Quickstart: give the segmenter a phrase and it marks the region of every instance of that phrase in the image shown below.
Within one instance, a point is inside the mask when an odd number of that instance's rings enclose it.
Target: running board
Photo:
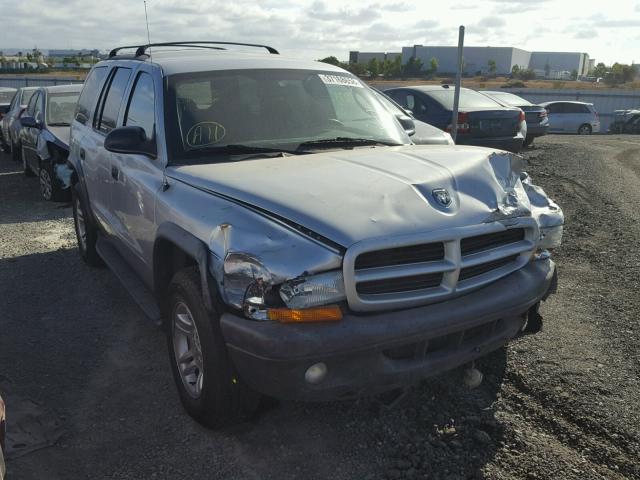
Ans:
[[[96,249],[102,259],[119,280],[124,288],[131,296],[148,318],[153,321],[157,326],[161,325],[161,315],[155,298],[149,290],[139,278],[136,274],[127,264],[119,253],[103,235],[99,235],[96,245]]]

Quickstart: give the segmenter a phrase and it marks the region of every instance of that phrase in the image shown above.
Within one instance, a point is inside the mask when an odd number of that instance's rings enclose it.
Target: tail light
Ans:
[[[524,121],[525,121],[526,118],[525,113],[522,109],[521,111],[520,109],[519,118],[518,122],[520,123]]]
[[[469,112],[459,112],[458,114],[457,129],[457,133],[470,133],[469,116]],[[452,127],[450,124],[445,130],[450,133],[452,131]]]
[[[542,111],[538,113],[538,118],[541,119],[546,118],[547,116],[547,111],[545,110]]]

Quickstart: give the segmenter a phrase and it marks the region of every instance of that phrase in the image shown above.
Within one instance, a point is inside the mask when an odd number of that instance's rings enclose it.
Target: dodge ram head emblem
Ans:
[[[452,199],[449,193],[446,189],[440,188],[432,190],[432,195],[437,203],[444,207],[448,207],[452,204]]]

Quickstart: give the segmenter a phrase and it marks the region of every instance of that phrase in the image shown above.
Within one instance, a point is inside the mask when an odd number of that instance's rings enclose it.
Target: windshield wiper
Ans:
[[[47,125],[52,126],[70,126],[70,123],[62,122],[53,122],[55,123],[50,123]]]
[[[342,137],[336,137],[334,138],[321,139],[304,142],[298,145],[297,152],[306,148],[351,148],[359,146],[374,146],[378,145],[391,146],[398,146],[403,144],[366,138]]]
[[[238,144],[230,144],[222,146],[205,148],[203,149],[197,149],[198,152],[229,154],[234,155],[249,154],[272,153],[280,154],[284,156],[284,154],[298,155],[305,152],[297,150],[290,150],[286,149]]]

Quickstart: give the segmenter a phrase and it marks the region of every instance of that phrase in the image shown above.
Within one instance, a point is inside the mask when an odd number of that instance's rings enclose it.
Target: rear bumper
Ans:
[[[548,124],[544,125],[541,125],[537,123],[535,124],[527,124],[527,137],[538,137],[546,135],[548,132],[549,126]]]
[[[370,394],[416,383],[424,378],[462,365],[502,346],[522,330],[528,310],[553,292],[557,277],[554,263],[550,260],[536,261],[482,289],[449,301],[411,309],[362,316],[348,313],[341,322],[329,324],[285,325],[274,322],[254,322],[225,312],[221,319],[222,331],[234,364],[243,380],[256,390],[275,397],[306,400],[328,400]],[[305,380],[305,372],[312,365],[322,361],[327,367],[327,374],[322,382],[313,385]]]
[[[456,140],[456,144],[461,145],[469,145],[500,149],[516,153],[521,151],[524,139],[521,135],[517,135],[514,137],[468,137],[459,135]]]

